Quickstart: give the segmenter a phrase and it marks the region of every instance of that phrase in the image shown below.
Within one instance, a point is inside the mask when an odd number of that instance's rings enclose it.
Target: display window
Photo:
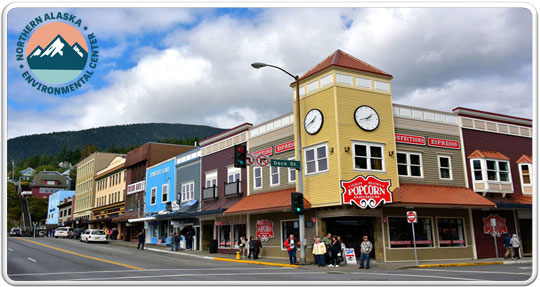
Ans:
[[[413,248],[414,246],[411,223],[407,221],[406,217],[390,217],[388,220],[388,224],[390,239],[390,248]],[[434,247],[432,227],[432,218],[418,218],[417,224],[414,222],[416,246],[417,248],[428,247]]]
[[[284,242],[289,238],[290,234],[292,234],[297,238],[299,238],[299,221],[297,220],[288,220],[286,221],[281,221],[281,249],[284,250],[286,249],[283,246]]]
[[[242,236],[246,237],[246,224],[236,224],[238,225],[233,225],[233,232],[234,248],[238,248],[240,243],[240,237]]]
[[[437,222],[439,241],[439,247],[464,247],[466,246],[464,230],[463,222],[463,218],[437,218]]]

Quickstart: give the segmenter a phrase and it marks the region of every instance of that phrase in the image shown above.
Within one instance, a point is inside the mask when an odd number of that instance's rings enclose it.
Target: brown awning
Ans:
[[[266,192],[255,194],[250,195],[244,198],[226,210],[223,214],[244,214],[263,211],[283,210],[290,209],[291,205],[291,196],[290,194],[296,191],[294,188],[276,191]],[[310,208],[311,206],[310,202],[304,198],[304,208]]]
[[[394,204],[428,205],[443,206],[473,207],[476,208],[490,208],[495,207],[495,203],[470,189],[463,187],[440,186],[436,185],[406,184],[401,184],[399,188],[396,188],[393,192]]]

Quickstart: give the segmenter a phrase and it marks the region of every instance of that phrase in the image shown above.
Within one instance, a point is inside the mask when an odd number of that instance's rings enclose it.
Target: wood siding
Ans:
[[[487,258],[495,258],[496,256],[494,241],[493,236],[489,234],[484,233],[484,225],[483,218],[487,218],[490,214],[497,215],[501,217],[506,219],[506,224],[508,232],[513,234],[517,232],[514,219],[513,212],[510,210],[499,210],[487,211],[473,210],[473,221],[475,234],[476,244],[477,253],[478,259]],[[504,236],[500,236],[502,237],[497,237],[497,243],[498,253],[499,257],[504,257],[505,248],[504,247]],[[522,237],[519,239],[523,241]]]

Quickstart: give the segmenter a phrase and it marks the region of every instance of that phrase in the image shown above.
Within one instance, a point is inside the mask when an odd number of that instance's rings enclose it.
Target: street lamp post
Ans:
[[[300,166],[303,166],[302,162],[301,141],[301,125],[300,108],[299,83],[300,83],[298,75],[293,75],[287,71],[277,66],[272,65],[263,63],[256,62],[251,64],[252,67],[258,69],[264,67],[272,67],[280,70],[295,79],[296,89],[296,107],[297,115],[296,119],[297,125],[297,145],[295,144],[297,160],[300,162]],[[300,253],[300,262],[305,265],[306,262],[305,246],[306,247],[304,216],[303,214],[299,216],[299,235],[301,244]],[[297,169],[298,189],[298,193],[303,193],[303,176],[301,168]]]

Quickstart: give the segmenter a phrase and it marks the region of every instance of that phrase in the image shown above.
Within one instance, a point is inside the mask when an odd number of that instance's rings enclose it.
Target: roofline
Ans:
[[[280,118],[282,118],[286,116],[289,116],[294,114],[294,112],[289,112],[273,118],[264,122],[260,123],[256,125],[253,125],[250,129],[250,130],[253,129],[258,128],[262,126],[272,122]]]
[[[451,110],[459,115],[467,115],[474,116],[487,119],[496,120],[506,122],[515,123],[532,127],[532,120],[530,119],[501,114],[467,108],[462,107],[458,107]]]
[[[396,103],[392,103],[393,108],[395,106],[396,106],[408,108],[413,109],[419,109],[425,111],[437,113],[443,114],[451,116],[456,116],[455,113],[444,111],[427,108],[420,107],[416,106],[413,106]]]
[[[177,155],[174,157],[178,158],[188,154],[196,152],[200,150],[200,148],[198,145],[197,147],[193,149]]]
[[[94,178],[98,176],[102,176],[104,174],[98,174],[102,171],[106,170],[113,161],[118,157],[123,157],[126,161],[127,159],[127,155],[125,154],[121,154],[114,157],[108,162],[107,166],[101,169],[96,172],[96,176]],[[118,169],[118,167],[125,166],[125,160],[124,163],[123,163],[119,165],[114,167],[115,168],[110,169],[110,171]],[[105,174],[109,173],[110,172],[106,171]]]
[[[249,130],[253,125],[253,124],[246,122],[223,132],[200,141],[199,144],[201,146],[206,145],[219,140],[228,137],[228,136],[239,132],[245,130]]]

